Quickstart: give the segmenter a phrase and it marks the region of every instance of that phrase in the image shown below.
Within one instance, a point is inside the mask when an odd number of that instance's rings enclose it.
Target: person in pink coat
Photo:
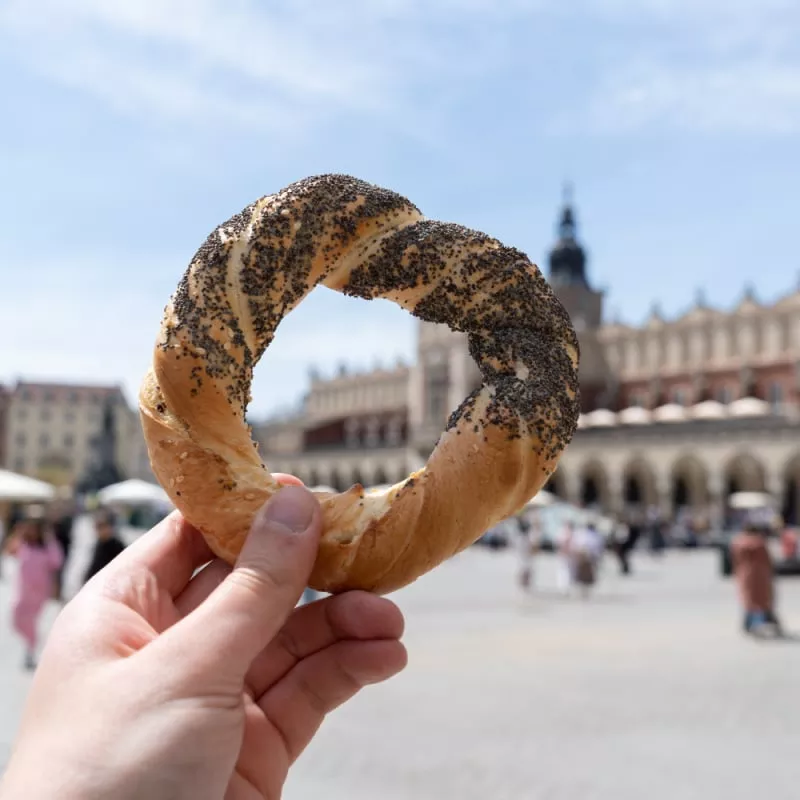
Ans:
[[[19,563],[17,597],[13,611],[13,628],[23,638],[26,648],[25,669],[34,669],[36,665],[37,636],[38,622],[43,608],[53,596],[56,576],[64,561],[63,551],[55,537],[42,519],[28,519],[19,523],[7,541],[6,552],[17,557]]]

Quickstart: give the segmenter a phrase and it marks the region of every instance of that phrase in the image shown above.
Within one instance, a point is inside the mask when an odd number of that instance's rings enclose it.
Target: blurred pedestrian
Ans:
[[[41,613],[48,600],[52,598],[56,572],[63,566],[63,552],[51,528],[40,518],[22,520],[17,524],[5,544],[4,552],[17,558],[19,563],[17,595],[13,611],[13,628],[23,639],[26,647],[24,665],[26,669],[35,669],[38,640],[38,624]]]
[[[518,583],[524,592],[532,591],[534,580],[534,557],[538,547],[538,531],[534,520],[533,522],[524,511],[518,514],[515,519],[517,530],[517,545],[519,561]]]
[[[766,541],[770,528],[757,519],[751,518],[746,521],[742,531],[735,535],[731,543],[731,554],[734,573],[738,586],[744,614],[743,629],[746,634],[758,634],[771,627],[778,635],[783,631],[775,612],[774,571]]]
[[[598,570],[604,547],[603,537],[597,529],[594,523],[590,523],[583,527],[579,528],[572,537],[571,548],[573,562],[572,573],[574,577],[574,582],[581,588],[582,596],[587,597],[592,587],[596,583]]]
[[[54,514],[54,518],[52,523],[54,535],[62,550],[63,556],[62,564],[56,573],[54,585],[54,598],[61,602],[65,602],[63,582],[65,567],[71,553],[73,538],[73,530],[74,516],[67,510],[62,508],[61,513]]]
[[[665,533],[666,523],[658,509],[655,507],[650,507],[647,511],[649,547],[650,553],[655,557],[660,557],[663,553],[666,546],[666,535]]]
[[[117,533],[113,515],[108,509],[100,509],[95,514],[94,521],[96,536],[96,540],[92,557],[84,577],[84,583],[88,582],[91,578],[105,567],[125,549],[125,545]]]
[[[572,586],[574,577],[573,570],[573,540],[575,532],[573,523],[567,522],[564,527],[562,534],[558,543],[558,565],[557,582],[559,591],[565,594],[569,593]]]
[[[635,541],[632,535],[633,526],[621,520],[615,522],[611,543],[611,549],[617,558],[620,569],[620,574],[627,575],[630,573],[630,552]]]

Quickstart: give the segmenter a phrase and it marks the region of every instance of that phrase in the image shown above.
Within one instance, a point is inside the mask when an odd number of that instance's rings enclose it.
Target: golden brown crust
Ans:
[[[244,420],[253,368],[268,345],[280,320],[318,283],[358,297],[387,297],[418,316],[468,333],[471,352],[484,376],[484,386],[465,400],[451,418],[426,467],[384,495],[366,495],[359,485],[339,495],[320,495],[325,526],[310,585],[325,592],[359,588],[385,593],[407,584],[474,542],[488,527],[519,509],[547,480],[577,425],[577,340],[566,313],[535,266],[523,254],[477,232],[454,225],[426,220],[406,198],[346,176],[322,176],[301,181],[252,205],[214,231],[195,256],[165,312],[153,362],[140,392],[140,411],[154,473],[186,518],[202,532],[217,555],[233,563],[259,507],[280,487],[260,459]]]

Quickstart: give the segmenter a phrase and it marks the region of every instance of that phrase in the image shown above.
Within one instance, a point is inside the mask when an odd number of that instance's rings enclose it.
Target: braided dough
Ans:
[[[280,321],[317,283],[362,299],[388,298],[420,318],[467,332],[470,350],[485,382],[454,411],[425,468],[382,494],[367,494],[359,484],[340,494],[319,494],[325,528],[309,585],[330,593],[358,587],[382,594],[402,587],[476,541],[493,524],[519,510],[547,481],[576,428],[578,413],[578,341],[567,314],[538,270],[525,255],[481,233],[453,224],[427,220],[405,197],[347,176],[329,175],[305,179],[252,204],[215,230],[194,257],[164,313],[152,365],[140,392],[140,413],[154,473],[185,518],[200,530],[217,556],[234,563],[258,509],[281,488],[259,456],[245,420],[253,369],[271,341]]]

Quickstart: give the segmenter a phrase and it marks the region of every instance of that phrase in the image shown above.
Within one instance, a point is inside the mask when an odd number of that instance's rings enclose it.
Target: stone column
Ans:
[[[580,501],[579,495],[580,481],[580,475],[573,471],[565,470],[560,476],[564,490],[564,500],[575,505],[579,505]]]
[[[359,432],[360,424],[358,418],[350,417],[345,420],[345,443],[347,448],[354,448],[358,446],[359,442]]]
[[[371,417],[367,420],[366,427],[365,446],[369,448],[377,447],[380,442],[380,421],[378,417]]]
[[[720,530],[724,526],[725,512],[725,504],[723,495],[724,485],[724,474],[720,471],[711,471],[708,477],[708,484],[707,484],[709,503],[709,523],[712,532]]]
[[[674,513],[671,480],[671,475],[659,471],[655,476],[656,505],[665,519],[671,519]]]
[[[608,501],[607,506],[604,511],[613,515],[619,515],[622,511],[624,507],[624,500],[623,496],[624,488],[624,482],[623,475],[617,471],[609,471],[607,474],[607,485]]]

